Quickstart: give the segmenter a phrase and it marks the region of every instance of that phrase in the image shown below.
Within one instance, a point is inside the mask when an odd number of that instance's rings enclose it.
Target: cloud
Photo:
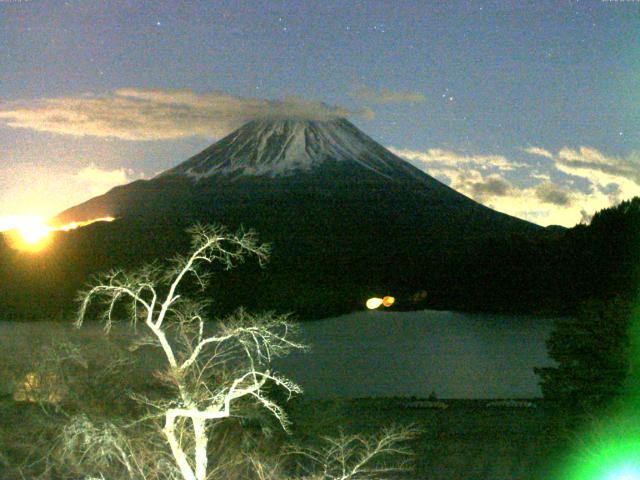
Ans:
[[[458,171],[454,170],[442,171],[438,172],[440,177],[445,177],[445,182],[455,190],[483,204],[490,204],[500,197],[511,197],[514,192],[514,187],[511,182],[498,173],[494,173],[486,175],[480,171],[472,169],[463,169]]]
[[[214,138],[218,138],[250,120],[269,118],[301,118],[315,120],[326,120],[338,117],[358,115],[371,118],[374,113],[368,109],[354,111],[341,107],[290,97],[280,100],[269,100],[237,97],[220,92],[197,93],[191,90],[153,89],[140,89],[128,88],[118,90],[111,94],[100,96],[61,97],[27,101],[8,102],[0,108],[0,120],[4,120],[9,127],[79,136],[113,137],[128,140],[157,140],[183,138],[197,135]]]
[[[143,176],[131,170],[122,168],[112,169],[107,169],[92,165],[76,170],[46,167],[35,164],[21,164],[0,169],[0,218],[15,215],[37,215],[48,218],[73,205],[83,202],[94,196],[102,194],[116,186],[128,183]]]
[[[535,187],[535,194],[538,199],[545,203],[561,206],[569,206],[572,201],[572,193],[567,189],[548,181],[545,182]]]
[[[588,203],[594,206],[590,208],[584,206],[584,217],[590,217],[599,209],[608,207],[635,196],[640,196],[640,155],[636,152],[624,157],[608,156],[593,148],[581,147],[574,149],[563,147],[554,157],[554,165],[556,169],[571,178],[580,178],[589,185],[589,192]]]
[[[72,183],[82,187],[86,193],[92,197],[98,195],[102,194],[116,186],[129,183],[140,176],[130,169],[121,168],[110,170],[106,170],[92,165],[81,169],[75,173],[67,174]]]
[[[528,148],[524,148],[521,150],[532,155],[540,156],[551,159],[553,158],[553,154],[547,150],[539,147],[526,147]]]
[[[635,153],[623,158],[608,156],[594,148],[582,147],[575,149],[564,147],[555,154],[548,150],[538,147],[522,148],[523,152],[545,158],[544,163],[532,165],[516,161],[502,155],[480,154],[467,154],[441,149],[429,149],[424,151],[404,150],[391,147],[392,151],[465,195],[493,209],[543,225],[559,224],[569,227],[581,222],[588,222],[595,212],[636,196],[640,196],[640,157]]]
[[[473,191],[474,197],[478,198],[507,196],[512,188],[512,184],[502,177],[496,174],[493,174],[484,179],[480,182],[476,182],[471,185],[471,190]]]
[[[634,153],[625,158],[607,156],[595,149],[586,147],[580,147],[576,149],[565,148],[560,149],[556,157],[556,165],[558,169],[569,175],[589,178],[597,186],[605,186],[610,184],[627,185],[631,183],[635,185],[640,185],[640,155]]]
[[[363,87],[352,92],[352,97],[367,103],[381,105],[395,103],[423,103],[426,99],[425,95],[419,92],[397,91],[392,91],[388,89],[383,89],[376,91]]]
[[[543,156],[552,160],[554,169],[559,172],[574,178],[580,178],[591,186],[592,192],[608,193],[614,202],[640,194],[640,156],[637,152],[624,157],[608,156],[594,148],[582,146],[577,148],[562,147],[555,155],[547,150],[535,146],[523,150],[529,153]]]
[[[462,154],[448,150],[434,148],[423,151],[400,149],[393,147],[387,147],[391,152],[409,161],[420,168],[433,166],[442,167],[449,167],[457,169],[462,165],[467,166],[474,165],[483,169],[494,168],[503,171],[508,171],[526,165],[509,159],[501,155],[485,155],[481,154],[473,155]]]

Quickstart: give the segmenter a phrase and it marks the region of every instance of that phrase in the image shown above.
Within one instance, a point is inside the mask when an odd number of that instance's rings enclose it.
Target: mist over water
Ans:
[[[307,352],[297,352],[275,361],[275,368],[303,386],[307,398],[387,396],[413,396],[426,397],[434,390],[440,398],[532,398],[542,396],[532,368],[553,364],[547,354],[545,343],[555,319],[430,311],[417,312],[368,311],[322,320],[301,323],[301,340],[312,348]],[[10,393],[13,381],[10,377],[33,363],[44,345],[67,339],[83,343],[99,353],[104,334],[100,323],[88,322],[78,331],[71,323],[45,322],[0,322],[0,356],[3,360],[2,377],[3,393]],[[132,331],[127,322],[116,326],[110,335],[113,340],[126,342]],[[142,363],[148,367],[162,365],[162,359],[145,358]]]

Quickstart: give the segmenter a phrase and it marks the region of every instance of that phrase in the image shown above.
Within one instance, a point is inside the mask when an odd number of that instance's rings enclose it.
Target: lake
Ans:
[[[537,377],[533,372],[534,367],[554,365],[547,355],[545,343],[553,327],[555,319],[433,311],[416,312],[366,311],[334,318],[304,323],[302,327],[303,341],[312,347],[310,352],[296,353],[278,361],[277,365],[282,371],[303,386],[307,395],[313,398],[385,396],[413,396],[426,397],[433,391],[441,398],[532,398],[541,396]]]
[[[387,396],[427,396],[433,391],[441,398],[533,398],[541,395],[532,367],[552,365],[546,351],[545,342],[553,326],[554,319],[432,311],[409,312],[367,311],[334,318],[303,323],[301,328],[302,340],[312,348],[308,353],[297,352],[276,362],[276,368],[303,386],[307,396],[314,398]],[[0,322],[0,356],[3,360],[2,370],[5,374],[20,371],[22,361],[38,353],[38,347],[56,338],[62,339],[67,335],[77,336],[90,343],[102,332],[97,324],[87,324],[79,332],[68,325],[50,322],[28,323]],[[126,335],[127,330],[117,328],[115,335]],[[3,378],[5,389],[11,384]]]

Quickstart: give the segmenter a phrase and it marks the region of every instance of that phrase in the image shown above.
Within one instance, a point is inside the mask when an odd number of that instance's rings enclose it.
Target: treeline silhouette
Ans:
[[[451,280],[457,284],[444,304],[453,303],[463,309],[531,313],[574,314],[582,303],[588,300],[603,300],[616,296],[631,300],[636,297],[640,278],[640,198],[636,197],[595,214],[589,225],[581,224],[569,229],[549,228],[541,235],[516,235],[488,238],[477,244],[469,254],[462,257],[458,269],[470,273]],[[441,293],[446,299],[446,292]]]

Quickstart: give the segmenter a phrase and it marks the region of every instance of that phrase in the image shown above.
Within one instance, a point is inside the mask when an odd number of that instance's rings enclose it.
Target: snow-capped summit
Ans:
[[[399,174],[415,176],[413,168],[366,135],[345,119],[339,118],[325,121],[291,119],[257,120],[249,122],[226,137],[172,169],[162,173],[160,176],[182,174],[198,180],[216,175],[251,176],[265,176],[272,177],[293,175],[297,172],[308,172],[327,161],[340,162],[353,162],[384,177],[391,178]]]
[[[265,204],[278,205],[278,215],[282,217],[285,204],[297,209],[302,208],[336,212],[336,205],[350,216],[377,216],[384,205],[394,210],[405,209],[397,221],[426,225],[420,231],[420,236],[426,238],[427,232],[444,240],[444,230],[437,225],[446,225],[449,231],[454,224],[466,232],[500,229],[528,230],[534,226],[523,221],[491,210],[462,195],[394,154],[372,139],[345,118],[326,120],[288,119],[265,119],[250,121],[206,149],[150,180],[141,180],[115,188],[105,194],[64,211],[53,220],[61,223],[102,217],[169,216],[207,220],[228,217],[230,222],[259,223],[252,218]],[[275,225],[272,221],[263,227],[269,231]],[[250,213],[238,213],[239,208],[249,208]],[[271,218],[276,212],[265,213],[265,218]]]

